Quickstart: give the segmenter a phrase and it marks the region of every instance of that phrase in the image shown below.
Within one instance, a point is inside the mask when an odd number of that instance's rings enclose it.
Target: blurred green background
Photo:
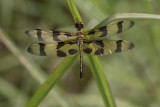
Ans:
[[[28,101],[44,81],[48,75],[54,71],[63,58],[33,56],[27,52],[27,47],[35,41],[27,37],[23,32],[26,30],[38,28],[45,29],[54,29],[76,31],[74,27],[74,21],[71,14],[66,0],[0,0],[0,27],[7,36],[9,38],[6,40],[0,39],[0,107],[24,107]],[[100,57],[99,58],[108,81],[109,82],[111,91],[116,103],[117,107],[160,107],[160,29],[160,21],[150,20],[135,20],[135,26],[128,31],[123,33],[116,37],[112,37],[111,39],[120,39],[132,41],[136,46],[132,51]],[[79,78],[79,58],[74,63],[44,100],[40,103],[39,107],[71,107],[69,106],[78,107],[104,107],[104,105],[100,93],[92,76],[89,65],[85,56],[84,59],[84,79],[82,82]],[[160,0],[84,0],[74,0],[75,2],[87,29],[92,28],[105,18],[116,13],[123,12],[145,13],[160,14]],[[7,41],[11,42],[15,45],[15,49],[12,48]],[[14,50],[21,53],[23,55],[16,54]],[[27,59],[28,62],[23,61]]]

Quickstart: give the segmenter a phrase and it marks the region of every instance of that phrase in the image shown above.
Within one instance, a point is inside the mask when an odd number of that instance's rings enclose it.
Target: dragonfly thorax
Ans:
[[[84,26],[83,22],[79,22],[75,24],[75,26],[77,29],[77,33],[76,33],[78,37],[77,38],[78,45],[80,42],[82,44],[84,39],[83,26]]]

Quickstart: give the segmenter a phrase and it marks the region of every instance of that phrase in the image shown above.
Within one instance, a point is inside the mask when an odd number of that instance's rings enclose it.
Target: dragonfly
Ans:
[[[27,50],[29,53],[40,56],[45,56],[64,57],[73,56],[79,54],[80,58],[80,79],[83,79],[83,53],[87,55],[95,55],[100,56],[107,55],[120,52],[127,51],[134,48],[134,44],[132,42],[125,40],[107,40],[106,38],[113,36],[129,29],[134,25],[134,22],[129,20],[123,20],[125,21],[120,21],[116,23],[103,26],[99,28],[91,29],[84,32],[84,23],[82,22],[77,22],[75,25],[77,32],[64,31],[52,30],[45,30],[39,29],[29,30],[25,31],[26,35],[27,35],[33,39],[36,40],[40,41],[40,42],[30,45]]]

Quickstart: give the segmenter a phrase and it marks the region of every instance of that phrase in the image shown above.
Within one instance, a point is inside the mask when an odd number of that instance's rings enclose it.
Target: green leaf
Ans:
[[[111,16],[106,18],[98,24],[95,28],[99,28],[98,27],[106,25],[117,20],[121,20],[136,19],[151,19],[160,20],[160,15],[152,14],[138,13],[117,13]]]
[[[19,46],[16,46],[4,32],[0,29],[0,39],[4,45],[8,48],[19,61],[29,72],[32,77],[36,80],[37,80],[38,83],[43,83],[47,76],[35,63],[31,61],[29,57],[25,56],[25,54],[21,51],[22,50],[17,47]],[[57,92],[59,91],[52,90],[51,93],[53,99],[53,96],[56,97],[56,101],[62,106],[67,106],[68,104],[68,107],[70,107],[70,105],[66,100],[64,97],[60,97],[59,93]],[[39,101],[40,103],[40,99],[37,98],[34,103],[37,103]],[[70,59],[71,60],[72,60],[73,63],[74,61],[75,60]],[[65,59],[64,61],[66,61]],[[38,94],[40,94],[39,92]]]
[[[67,0],[68,2],[69,7],[75,22],[75,23],[80,22],[82,22],[82,18],[81,18],[79,13],[77,9],[75,4],[74,4],[73,0]]]
[[[94,77],[98,86],[104,102],[106,107],[115,107],[115,104],[113,99],[111,93],[108,82],[107,81],[104,73],[100,63],[97,57],[95,56],[89,56],[87,57],[92,71]]]
[[[113,99],[112,98],[108,83],[107,84],[107,80],[102,69],[101,64],[100,64],[98,59],[97,56],[87,56],[88,60],[89,61],[92,72],[95,79],[98,87],[102,96],[104,103],[106,107],[115,107],[115,104]],[[75,23],[81,21],[82,21],[82,20],[74,3],[73,4],[73,0],[68,0],[69,6],[72,13],[72,15],[74,18]],[[84,30],[85,32],[85,27]]]
[[[75,56],[70,58],[70,57],[67,58],[62,61],[61,63],[55,70],[47,79],[43,84],[37,91],[34,95],[30,100],[26,107],[35,107],[42,101],[52,88],[61,78],[65,72],[72,64],[74,62],[78,55]]]

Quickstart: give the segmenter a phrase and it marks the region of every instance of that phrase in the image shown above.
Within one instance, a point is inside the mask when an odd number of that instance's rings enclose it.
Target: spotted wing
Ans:
[[[89,35],[91,39],[100,39],[98,40],[103,39],[107,37],[108,37],[121,33],[123,31],[125,31],[131,28],[134,24],[134,22],[132,21],[127,20],[125,21],[121,21],[117,23],[101,27],[102,28],[88,30],[85,34],[85,35]]]
[[[85,54],[92,55],[102,55],[100,56],[116,53],[126,51],[131,49],[134,48],[134,44],[132,42],[124,40],[92,40],[90,41],[84,41],[83,47],[83,51]]]
[[[46,30],[37,29],[33,30],[29,30],[24,32],[30,37],[34,39],[39,41],[50,42],[57,42],[69,40],[76,39],[77,38],[76,33],[72,32],[64,31],[54,31]]]
[[[76,54],[79,53],[78,48],[77,42],[75,41],[71,41],[69,42],[59,42],[55,43],[57,42],[53,43],[37,43],[33,44],[29,47],[27,51],[32,54],[39,56],[49,56],[62,57],[71,56]]]

